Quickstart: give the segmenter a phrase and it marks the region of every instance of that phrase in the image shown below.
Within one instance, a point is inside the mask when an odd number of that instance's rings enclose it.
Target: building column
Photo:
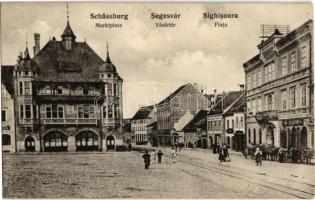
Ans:
[[[42,141],[40,141],[35,137],[34,136],[35,140],[35,152],[40,152],[40,142]]]
[[[72,135],[68,137],[68,152],[75,152],[76,150],[76,143],[75,136]]]
[[[103,153],[105,151],[107,151],[106,140],[106,135],[105,135],[102,140],[102,149]]]

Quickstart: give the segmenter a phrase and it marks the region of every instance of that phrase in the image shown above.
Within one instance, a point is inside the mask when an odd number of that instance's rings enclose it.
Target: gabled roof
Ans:
[[[208,115],[224,114],[223,113],[225,109],[226,109],[234,103],[237,99],[241,97],[241,95],[245,94],[245,92],[243,91],[232,91],[228,93],[209,111]]]
[[[165,104],[169,102],[170,102],[170,100],[174,97],[185,87],[192,84],[189,83],[181,86],[172,93],[167,97],[159,103],[157,104],[160,105]]]
[[[50,40],[40,51],[33,59],[39,68],[39,74],[35,81],[66,82],[100,82],[98,71],[100,65],[104,62],[89,46],[86,42],[73,42],[71,50],[66,50],[63,45],[62,41]]]
[[[240,96],[242,97],[238,99],[236,103],[235,101],[235,104],[224,114],[227,115],[233,115],[235,113],[241,113],[239,112],[243,113],[245,110],[246,103],[245,98],[246,100],[246,95],[242,95],[244,96]]]
[[[196,115],[183,129],[184,132],[193,132],[197,131],[197,126],[201,124],[197,124],[202,120],[205,119],[208,112],[207,110],[200,110]]]
[[[149,105],[151,106],[142,107],[139,109],[131,120],[146,119],[148,118],[152,110],[154,110],[154,105]]]
[[[14,65],[2,65],[1,68],[1,82],[5,87],[11,96],[14,94],[13,79],[13,77]]]

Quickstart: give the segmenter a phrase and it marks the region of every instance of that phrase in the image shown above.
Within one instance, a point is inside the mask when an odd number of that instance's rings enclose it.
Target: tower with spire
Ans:
[[[72,29],[71,28],[69,20],[69,13],[68,2],[67,5],[67,22],[66,27],[62,35],[61,35],[63,47],[67,50],[71,50],[74,42],[75,42],[76,38],[76,37]]]
[[[104,83],[105,87],[105,91],[106,99],[105,105],[103,106],[105,115],[104,116],[105,119],[107,119],[105,128],[109,131],[114,131],[118,127],[122,125],[122,118],[123,120],[122,111],[122,85],[123,81],[122,79],[117,72],[116,67],[112,62],[110,58],[108,41],[106,47],[106,59],[104,63],[99,67],[99,76]],[[116,119],[114,124],[111,122],[113,121],[108,119],[112,118]]]
[[[34,57],[31,56],[28,47],[27,40],[25,51],[18,56],[18,60],[14,70],[14,87],[15,109],[17,137],[17,151],[40,151],[44,152],[51,151],[104,151],[108,149],[115,149],[117,144],[122,143],[122,134],[121,136],[123,114],[122,109],[122,86],[123,80],[119,75],[115,66],[110,58],[109,45],[106,46],[106,53],[103,58],[96,54],[86,41],[78,41],[70,25],[69,14],[69,9],[67,4],[67,9],[66,26],[61,36],[61,40],[54,38],[48,41],[44,48],[40,49],[40,37],[39,33],[34,34]],[[95,104],[95,97],[102,96],[105,100],[100,110]]]

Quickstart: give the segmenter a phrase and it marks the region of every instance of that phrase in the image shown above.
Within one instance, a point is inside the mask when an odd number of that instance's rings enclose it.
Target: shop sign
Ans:
[[[301,119],[291,119],[289,120],[283,120],[282,122],[283,126],[303,126],[303,120]]]

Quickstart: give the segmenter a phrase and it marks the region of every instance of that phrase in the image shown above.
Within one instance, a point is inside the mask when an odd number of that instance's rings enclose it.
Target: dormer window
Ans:
[[[86,95],[89,93],[89,90],[86,88],[83,89],[83,94]]]
[[[50,86],[46,86],[45,89],[45,93],[47,94],[51,94],[51,87]]]
[[[76,90],[76,93],[80,95],[84,94],[83,93],[83,88],[82,87],[78,87]]]
[[[58,96],[59,95],[63,94],[63,90],[62,86],[58,86],[57,91]]]
[[[93,87],[89,87],[88,95],[89,94],[90,95],[94,95],[95,93],[95,88]]]

